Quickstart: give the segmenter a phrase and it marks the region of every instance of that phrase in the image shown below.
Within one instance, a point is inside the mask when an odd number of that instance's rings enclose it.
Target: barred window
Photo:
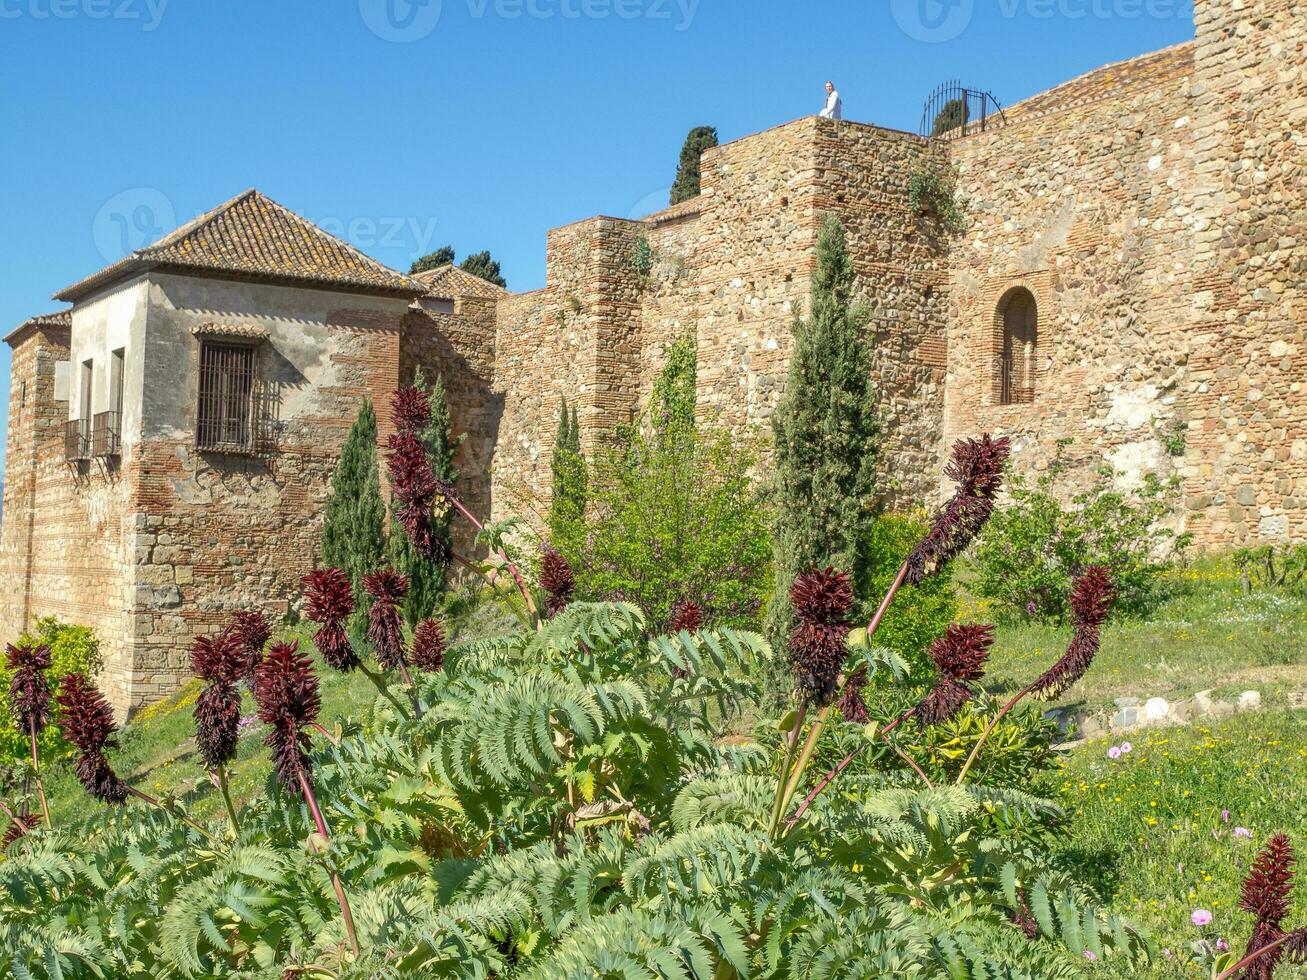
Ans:
[[[255,347],[247,344],[207,341],[201,341],[198,409],[197,414],[197,444],[200,449],[218,451],[247,452],[254,450],[255,406]]]

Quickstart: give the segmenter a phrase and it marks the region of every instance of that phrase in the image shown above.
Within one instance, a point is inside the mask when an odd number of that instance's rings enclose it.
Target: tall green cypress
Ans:
[[[343,445],[325,506],[321,548],[324,565],[343,569],[349,575],[357,607],[349,626],[351,635],[357,637],[365,630],[368,600],[362,585],[362,578],[380,565],[385,549],[385,511],[380,486],[376,414],[371,402],[365,399]]]
[[[670,204],[674,205],[699,195],[701,186],[701,154],[706,150],[718,145],[718,135],[715,127],[701,126],[693,129],[688,133],[681,151],[675,180],[670,193]]]
[[[394,528],[389,539],[388,554],[391,567],[409,577],[409,588],[401,608],[405,620],[411,628],[435,613],[448,584],[448,565],[424,559],[417,555],[408,536]],[[460,476],[454,462],[461,439],[454,439],[443,377],[439,375],[429,385],[419,366],[413,386],[428,393],[430,409],[430,423],[418,436],[431,462],[435,476],[447,484],[454,485]],[[451,521],[452,515],[448,509],[432,518],[433,533],[447,545],[452,545]],[[397,504],[392,499],[392,515]]]
[[[551,466],[553,492],[548,520],[551,542],[567,556],[573,558],[584,535],[584,520],[588,487],[588,469],[581,451],[579,426],[576,408],[563,399],[560,405],[559,420]]]
[[[805,570],[833,566],[852,575],[857,597],[866,599],[870,537],[875,518],[876,464],[879,430],[871,372],[871,342],[868,336],[869,312],[852,300],[853,273],[842,225],[831,215],[822,220],[817,241],[818,270],[812,285],[809,316],[793,321],[794,346],[785,394],[773,419],[776,476],[775,589],[767,621],[774,641],[785,637],[790,621],[789,589],[796,575]]]

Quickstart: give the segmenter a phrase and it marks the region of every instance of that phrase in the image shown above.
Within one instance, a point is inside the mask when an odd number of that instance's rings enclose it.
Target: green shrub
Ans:
[[[38,620],[32,633],[24,634],[20,641],[47,644],[51,650],[51,668],[48,672],[53,694],[58,692],[58,679],[69,674],[78,674],[94,680],[102,666],[99,642],[92,628],[62,623],[52,616]],[[25,732],[19,732],[9,709],[8,698],[12,675],[4,661],[0,657],[0,768],[25,760],[30,756],[29,740]],[[38,747],[43,757],[62,753],[67,746],[57,726],[49,724],[39,737]]]
[[[1064,506],[1053,493],[1053,484],[1062,471],[1060,461],[1033,482],[1016,475],[1009,480],[1010,503],[995,514],[974,552],[977,575],[972,587],[978,595],[993,600],[999,612],[1008,618],[1060,622],[1066,619],[1070,583],[1081,570],[1093,564],[1111,567],[1117,586],[1116,610],[1127,615],[1145,614],[1168,595],[1167,573],[1182,556],[1189,543],[1188,535],[1178,535],[1162,523],[1173,511],[1173,485],[1149,473],[1139,490],[1128,492],[1114,489],[1111,469],[1100,470],[1090,485]]]
[[[589,479],[586,461],[581,451],[579,424],[576,407],[563,399],[560,404],[560,416],[551,463],[552,489],[548,525],[551,542],[566,554],[577,554],[584,540],[586,503]]]
[[[1275,590],[1293,593],[1302,591],[1307,581],[1307,544],[1289,544],[1285,543],[1238,550],[1232,556],[1244,590],[1247,594],[1257,590]]]
[[[919,164],[909,174],[909,208],[916,215],[933,214],[947,231],[958,234],[965,230],[965,217],[956,202],[951,184],[942,171],[935,165]]]

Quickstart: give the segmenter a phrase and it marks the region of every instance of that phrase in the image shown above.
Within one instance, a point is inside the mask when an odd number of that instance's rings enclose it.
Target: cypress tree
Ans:
[[[408,577],[409,587],[400,608],[405,621],[411,628],[435,614],[448,583],[448,564],[429,561],[417,555],[408,536],[400,531],[393,531],[389,537],[388,556],[391,567]],[[453,486],[460,476],[453,462],[462,439],[454,439],[443,377],[438,374],[433,383],[428,384],[419,366],[413,386],[428,393],[430,409],[430,423],[417,437],[432,464],[434,476]],[[447,506],[444,513],[432,519],[433,533],[448,545],[452,541],[451,522],[452,515]],[[392,499],[392,515],[396,505]]]
[[[793,321],[794,345],[785,393],[773,421],[776,477],[775,589],[767,620],[773,641],[783,642],[790,624],[789,589],[797,573],[830,566],[852,574],[856,596],[865,601],[870,573],[868,554],[874,520],[875,467],[879,432],[872,382],[868,310],[852,301],[853,273],[842,225],[832,216],[825,217],[817,238],[818,269],[812,286],[809,315]]]
[[[705,150],[718,145],[718,135],[715,127],[701,126],[693,129],[688,133],[681,151],[675,180],[670,193],[670,204],[674,205],[699,195],[701,183],[701,155]]]
[[[501,287],[506,287],[506,281],[502,276],[500,263],[492,259],[490,251],[486,250],[467,256],[459,266],[463,270]]]
[[[363,577],[379,567],[385,550],[385,511],[381,493],[377,452],[377,421],[372,403],[365,399],[342,447],[339,460],[331,480],[330,491],[325,508],[321,547],[325,566],[341,568],[349,576],[357,608],[349,623],[351,635],[358,638],[366,630],[367,610],[370,602],[362,584]]]
[[[415,274],[431,270],[445,265],[452,264],[455,260],[455,249],[450,245],[446,245],[434,251],[423,256],[412,263],[410,269],[410,274]]]
[[[551,467],[553,491],[548,522],[553,544],[567,555],[574,557],[583,536],[586,499],[588,488],[588,472],[585,460],[581,452],[579,425],[575,405],[570,408],[565,398],[560,405],[559,421]]]

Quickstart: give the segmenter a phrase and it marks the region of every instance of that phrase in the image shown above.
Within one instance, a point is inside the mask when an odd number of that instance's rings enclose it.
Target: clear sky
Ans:
[[[514,291],[543,286],[545,230],[594,214],[636,217],[665,206],[682,139],[693,125],[714,125],[726,142],[820,109],[825,79],[836,80],[847,118],[916,131],[926,95],[941,81],[957,78],[1010,104],[1098,66],[1192,38],[1190,0],[415,0],[0,0],[0,195],[0,332],[6,333],[29,315],[57,309],[50,294],[251,186],[402,271],[420,254],[450,242],[461,256],[489,247]],[[0,344],[0,371],[8,386],[9,349]]]

